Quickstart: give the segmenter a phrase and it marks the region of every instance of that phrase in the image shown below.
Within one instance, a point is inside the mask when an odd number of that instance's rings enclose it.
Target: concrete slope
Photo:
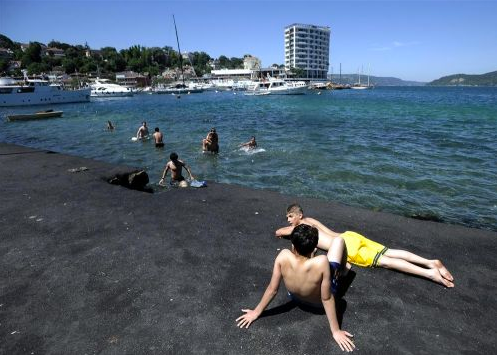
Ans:
[[[448,289],[426,280],[387,270],[354,268],[355,277],[339,306],[343,318],[342,327],[354,334],[358,352],[366,354],[491,354],[497,351],[496,330],[497,233],[417,220],[350,207],[320,200],[287,196],[272,192],[210,182],[207,188],[171,189],[152,194],[109,184],[102,178],[131,168],[114,166],[106,163],[0,143],[0,179],[2,188],[0,210],[0,354],[341,354],[331,336],[325,315],[312,313],[289,305],[283,285],[267,313],[248,329],[238,329],[234,323],[243,308],[255,308],[270,278],[274,259],[280,249],[290,247],[289,241],[274,238],[274,230],[286,224],[285,208],[291,202],[301,202],[307,215],[317,218],[337,231],[354,230],[392,248],[406,249],[427,257],[441,259],[455,276],[456,288]],[[85,166],[88,170],[72,173],[67,170]]]

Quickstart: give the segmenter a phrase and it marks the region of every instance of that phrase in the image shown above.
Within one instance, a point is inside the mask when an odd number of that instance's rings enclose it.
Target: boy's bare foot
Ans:
[[[450,281],[443,277],[439,271],[439,269],[434,268],[429,270],[430,275],[429,277],[432,281],[436,282],[445,286],[445,287],[452,288],[454,287],[454,283]]]
[[[453,277],[446,267],[442,264],[440,260],[433,260],[433,262],[434,268],[438,269],[438,270],[442,277],[449,281],[453,281],[454,279]]]

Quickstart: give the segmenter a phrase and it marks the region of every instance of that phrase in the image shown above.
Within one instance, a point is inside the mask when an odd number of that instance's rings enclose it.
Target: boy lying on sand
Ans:
[[[347,262],[357,265],[365,267],[381,267],[400,271],[406,273],[412,274],[426,278],[450,288],[454,287],[454,278],[443,264],[438,260],[429,260],[407,251],[387,248],[376,242],[372,241],[357,233],[349,231],[342,233],[338,233],[331,230],[315,219],[303,216],[303,209],[297,204],[292,204],[287,209],[287,219],[290,226],[278,229],[275,233],[276,237],[280,238],[289,236],[295,227],[301,224],[305,224],[313,226],[317,228],[319,232],[319,237],[318,248],[325,250],[329,250],[332,243],[336,243],[336,238],[343,239],[346,246],[347,258]],[[351,266],[347,263],[347,270]]]

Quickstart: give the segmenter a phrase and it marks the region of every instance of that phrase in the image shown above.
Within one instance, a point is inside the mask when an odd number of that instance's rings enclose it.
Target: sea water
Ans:
[[[350,205],[497,231],[497,88],[455,87],[379,87],[372,90],[323,91],[319,96],[315,90],[301,96],[246,96],[241,92],[207,92],[182,96],[141,94],[126,98],[93,99],[88,103],[0,109],[0,141],[12,143],[121,164],[146,168],[153,185],[157,183],[170,153],[174,150],[189,165],[196,179],[243,185],[251,188],[275,190],[288,194],[337,201]],[[50,108],[64,111],[63,117],[49,120],[20,122],[6,122],[3,118],[6,114],[30,112]],[[142,121],[147,121],[151,134],[156,126],[164,133],[165,148],[157,150],[151,140],[143,142],[131,141]],[[212,126],[219,133],[220,151],[218,155],[202,154],[201,142]],[[248,141],[252,135],[256,136],[259,150],[255,151],[240,150],[239,144]],[[106,126],[109,119],[116,128],[108,132]]]

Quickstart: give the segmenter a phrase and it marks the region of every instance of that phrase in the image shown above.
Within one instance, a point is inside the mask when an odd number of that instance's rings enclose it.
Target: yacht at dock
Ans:
[[[129,88],[110,82],[110,80],[106,79],[99,79],[97,78],[94,84],[91,85],[91,97],[122,97],[133,96],[133,91]]]
[[[303,81],[286,81],[281,79],[269,78],[254,82],[253,85],[249,86],[245,94],[248,95],[299,95],[305,94],[308,90],[308,85]]]
[[[88,102],[90,99],[90,88],[84,88],[72,90],[65,89],[62,85],[51,83],[47,80],[35,79],[26,79],[20,82],[16,81],[11,78],[0,78],[0,107],[17,106],[24,106],[54,104],[67,103]]]

